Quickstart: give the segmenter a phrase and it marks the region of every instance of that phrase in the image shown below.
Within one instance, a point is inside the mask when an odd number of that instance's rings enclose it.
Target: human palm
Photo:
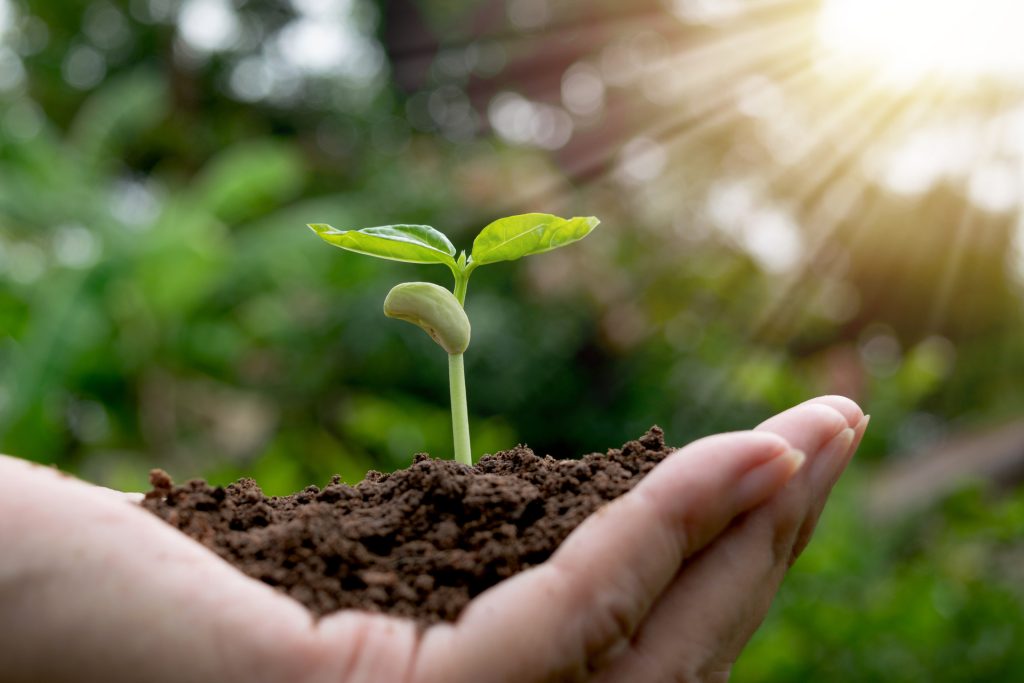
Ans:
[[[84,483],[47,468],[0,456],[0,676],[0,681],[235,681],[447,683],[501,681],[725,681],[738,654],[761,622],[790,564],[809,539],[828,494],[856,448],[868,421],[847,398],[821,397],[777,415],[754,430],[713,436],[690,444],[663,461],[637,487],[588,518],[547,562],[506,580],[473,600],[455,624],[436,625],[421,631],[409,620],[346,610],[317,620],[302,605],[234,569],[211,551],[137,506],[138,494],[124,494]]]

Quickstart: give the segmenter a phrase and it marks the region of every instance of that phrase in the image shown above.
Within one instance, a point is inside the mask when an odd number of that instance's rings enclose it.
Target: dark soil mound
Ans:
[[[605,454],[592,454],[575,461],[540,457],[524,446],[482,458],[473,468],[420,454],[409,468],[386,475],[372,470],[358,486],[342,484],[336,476],[324,490],[314,486],[287,497],[265,497],[254,480],[243,479],[225,488],[194,481],[175,487],[166,473],[155,469],[143,506],[208,547],[243,572],[281,590],[320,615],[351,607],[412,617],[426,623],[455,619],[470,599],[507,577],[546,560],[568,534],[598,507],[625,492],[668,454],[660,428],[653,427],[644,437]]]

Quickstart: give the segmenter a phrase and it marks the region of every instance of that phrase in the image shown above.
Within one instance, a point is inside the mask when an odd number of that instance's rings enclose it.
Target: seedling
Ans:
[[[502,261],[516,260],[524,256],[546,252],[579,240],[588,235],[600,222],[596,217],[577,217],[565,219],[549,214],[532,213],[503,218],[489,224],[476,236],[469,257],[464,250],[456,257],[456,249],[445,235],[432,227],[423,225],[394,225],[351,230],[339,230],[325,224],[309,224],[310,228],[329,244],[358,253],[401,262],[447,265],[454,275],[454,287],[452,291],[431,283],[417,282],[399,284],[390,291],[384,302],[384,315],[418,325],[448,353],[450,390],[455,460],[468,465],[472,463],[463,356],[470,342],[471,328],[464,306],[469,278],[476,267]]]

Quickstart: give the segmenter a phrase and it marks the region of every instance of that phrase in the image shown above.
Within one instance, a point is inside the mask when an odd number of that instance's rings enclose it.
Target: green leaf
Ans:
[[[579,240],[588,235],[600,222],[596,217],[577,217],[565,219],[549,214],[531,213],[499,219],[486,226],[474,241],[472,251],[472,263],[478,265],[518,259],[524,256],[545,252]]]
[[[396,285],[385,298],[384,309],[385,316],[407,321],[420,327],[449,354],[462,354],[469,345],[471,334],[471,326],[465,311],[452,293],[446,289],[433,283],[413,282]]]
[[[444,234],[429,226],[421,225],[395,225],[367,228],[359,230],[338,230],[326,224],[310,224],[309,227],[328,243],[350,251],[391,260],[414,263],[440,263],[455,268],[455,248]]]

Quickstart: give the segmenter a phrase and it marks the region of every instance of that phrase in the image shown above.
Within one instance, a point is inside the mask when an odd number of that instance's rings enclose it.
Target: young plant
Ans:
[[[477,267],[497,262],[515,260],[524,256],[541,253],[578,241],[590,233],[600,223],[596,217],[577,217],[565,219],[550,214],[530,213],[500,219],[489,224],[475,237],[470,256],[463,250],[456,258],[456,249],[445,235],[432,227],[423,225],[394,225],[351,230],[339,230],[325,224],[309,224],[310,228],[329,244],[358,253],[391,260],[423,264],[443,264],[454,274],[454,286],[452,291],[431,283],[417,282],[399,284],[390,291],[385,300],[384,311],[386,316],[410,322],[420,327],[448,353],[451,405],[455,460],[468,465],[472,464],[463,357],[470,341],[471,327],[464,306],[469,278]]]

